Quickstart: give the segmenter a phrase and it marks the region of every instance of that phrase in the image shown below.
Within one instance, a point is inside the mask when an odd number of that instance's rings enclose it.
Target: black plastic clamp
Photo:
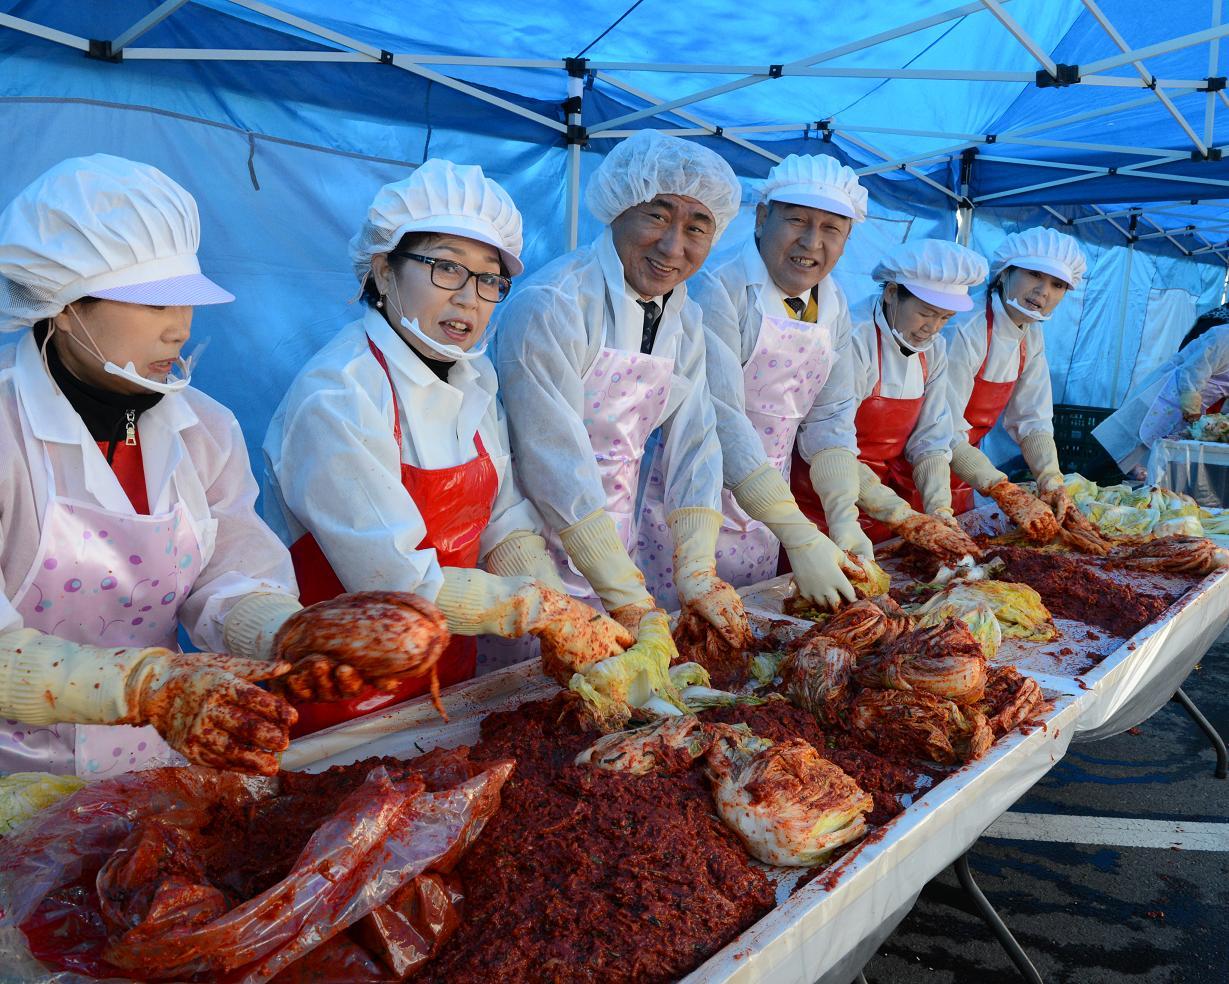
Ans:
[[[568,146],[576,145],[583,146],[587,145],[589,139],[587,127],[577,124],[568,124],[566,134],[566,142]]]
[[[380,53],[380,64],[393,65],[394,53],[388,50],[382,49]]]
[[[115,63],[120,63],[123,59],[123,49],[112,51],[112,42],[108,39],[90,39],[88,49],[85,54],[90,59]]]
[[[588,73],[588,59],[583,57],[569,57],[564,59],[565,70],[569,76],[577,78],[582,78]]]
[[[1191,152],[1191,160],[1196,161],[1212,161],[1216,162],[1222,160],[1222,153],[1221,148],[1209,147],[1206,154],[1196,150]]]
[[[1226,76],[1220,76],[1218,77],[1207,77],[1205,87],[1200,87],[1197,91],[1213,93],[1226,90]]]
[[[1046,88],[1051,87],[1060,88],[1080,83],[1079,66],[1059,63],[1056,67],[1054,75],[1043,69],[1036,73],[1036,88]]]
[[[774,64],[769,66],[769,77],[774,79],[782,77],[783,72],[783,64]]]

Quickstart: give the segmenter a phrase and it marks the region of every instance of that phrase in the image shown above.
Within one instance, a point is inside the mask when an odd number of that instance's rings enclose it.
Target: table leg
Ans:
[[[1225,779],[1229,773],[1229,753],[1224,740],[1195,704],[1180,687],[1173,695],[1172,700],[1178,703],[1205,735],[1215,750],[1217,757],[1217,764],[1215,770],[1215,777],[1219,779]]]
[[[1023,978],[1031,984],[1043,984],[1043,980],[1018,942],[974,880],[966,853],[956,860],[953,865],[960,885],[976,906],[978,913],[994,934]]]

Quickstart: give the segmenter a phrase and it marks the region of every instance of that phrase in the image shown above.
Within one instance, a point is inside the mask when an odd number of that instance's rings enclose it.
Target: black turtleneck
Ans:
[[[163,396],[157,393],[126,394],[103,389],[81,381],[64,365],[53,342],[46,346],[47,363],[54,381],[85,424],[92,438],[98,443],[109,442],[105,451],[108,463],[112,462],[117,444],[125,440],[128,412],[132,410],[134,424],[142,413],[156,405]],[[46,327],[40,326],[35,329],[35,339],[41,350],[46,339]]]
[[[447,381],[449,373],[456,362],[449,360],[435,359],[427,357],[412,346],[408,346],[411,350],[420,360],[429,369],[442,381]]]

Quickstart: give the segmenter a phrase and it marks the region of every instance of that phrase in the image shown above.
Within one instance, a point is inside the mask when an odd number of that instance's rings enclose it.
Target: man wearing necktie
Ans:
[[[721,453],[705,374],[703,333],[698,307],[688,297],[684,281],[695,273],[738,208],[741,188],[728,165],[714,152],[693,143],[645,129],[615,147],[596,170],[585,193],[589,210],[606,225],[595,242],[554,260],[512,295],[501,318],[497,360],[518,481],[550,526],[547,539],[566,585],[575,596],[598,598],[612,616],[636,633],[642,617],[656,607],[674,608],[675,592],[651,591],[633,558],[640,512],[642,463],[654,432],[658,483],[668,506],[666,552],[682,573],[676,594],[681,606],[713,626],[730,645],[743,649],[751,641],[746,616],[736,591],[716,575],[715,544],[721,522]]]
[[[854,567],[844,551],[872,560],[872,546],[858,525],[857,443],[854,427],[855,404],[848,371],[850,318],[844,294],[830,274],[842,254],[853,225],[865,217],[867,197],[854,172],[829,156],[789,156],[769,172],[756,213],[755,234],[741,251],[722,264],[699,275],[690,287],[704,314],[709,385],[713,395],[724,463],[725,519],[718,547],[718,573],[738,586],[775,575],[780,547],[784,546],[800,594],[822,606],[834,607],[854,596],[847,574]],[[805,514],[797,498],[799,482],[817,507]],[[791,466],[795,443],[803,459]],[[815,524],[826,520],[826,537]]]

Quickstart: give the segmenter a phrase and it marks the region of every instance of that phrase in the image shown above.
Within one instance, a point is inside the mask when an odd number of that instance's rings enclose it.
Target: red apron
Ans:
[[[1025,365],[1027,354],[1027,335],[1022,338],[1020,344],[1019,367],[1016,379],[1003,382],[989,382],[983,377],[989,357],[993,327],[993,318],[991,298],[987,296],[986,309],[986,354],[974,380],[968,403],[964,411],[964,418],[970,426],[968,441],[972,446],[977,447],[986,434],[992,429],[1008,403]],[[952,500],[953,510],[957,515],[973,509],[973,489],[952,471]]]
[[[418,549],[435,548],[440,566],[476,568],[481,536],[489,522],[498,484],[498,476],[479,434],[475,433],[476,458],[464,464],[440,469],[423,469],[401,462],[401,481],[422,515],[427,531]],[[409,678],[390,694],[369,687],[351,699],[334,702],[293,702],[300,716],[291,737],[298,737],[424,694],[429,688],[429,676]],[[346,591],[313,536],[307,532],[289,549],[304,606],[335,597]],[[476,667],[476,641],[473,637],[453,636],[437,667],[440,685],[447,686],[473,677]],[[402,438],[395,387],[393,387],[393,432],[400,453]],[[368,338],[369,347],[393,385],[384,356]]]
[[[921,510],[920,496],[913,484],[911,467],[904,458],[904,449],[922,411],[925,394],[913,399],[892,399],[881,396],[882,370],[882,334],[876,329],[878,377],[872,392],[860,405],[855,416],[859,461],[865,464],[886,484],[894,488],[916,509]],[[791,489],[800,508],[826,534],[827,528],[821,500],[810,482],[809,468],[795,449],[791,475]],[[874,544],[894,536],[888,527],[860,512],[859,523]],[[924,385],[928,376],[927,357],[923,352],[920,356]]]

